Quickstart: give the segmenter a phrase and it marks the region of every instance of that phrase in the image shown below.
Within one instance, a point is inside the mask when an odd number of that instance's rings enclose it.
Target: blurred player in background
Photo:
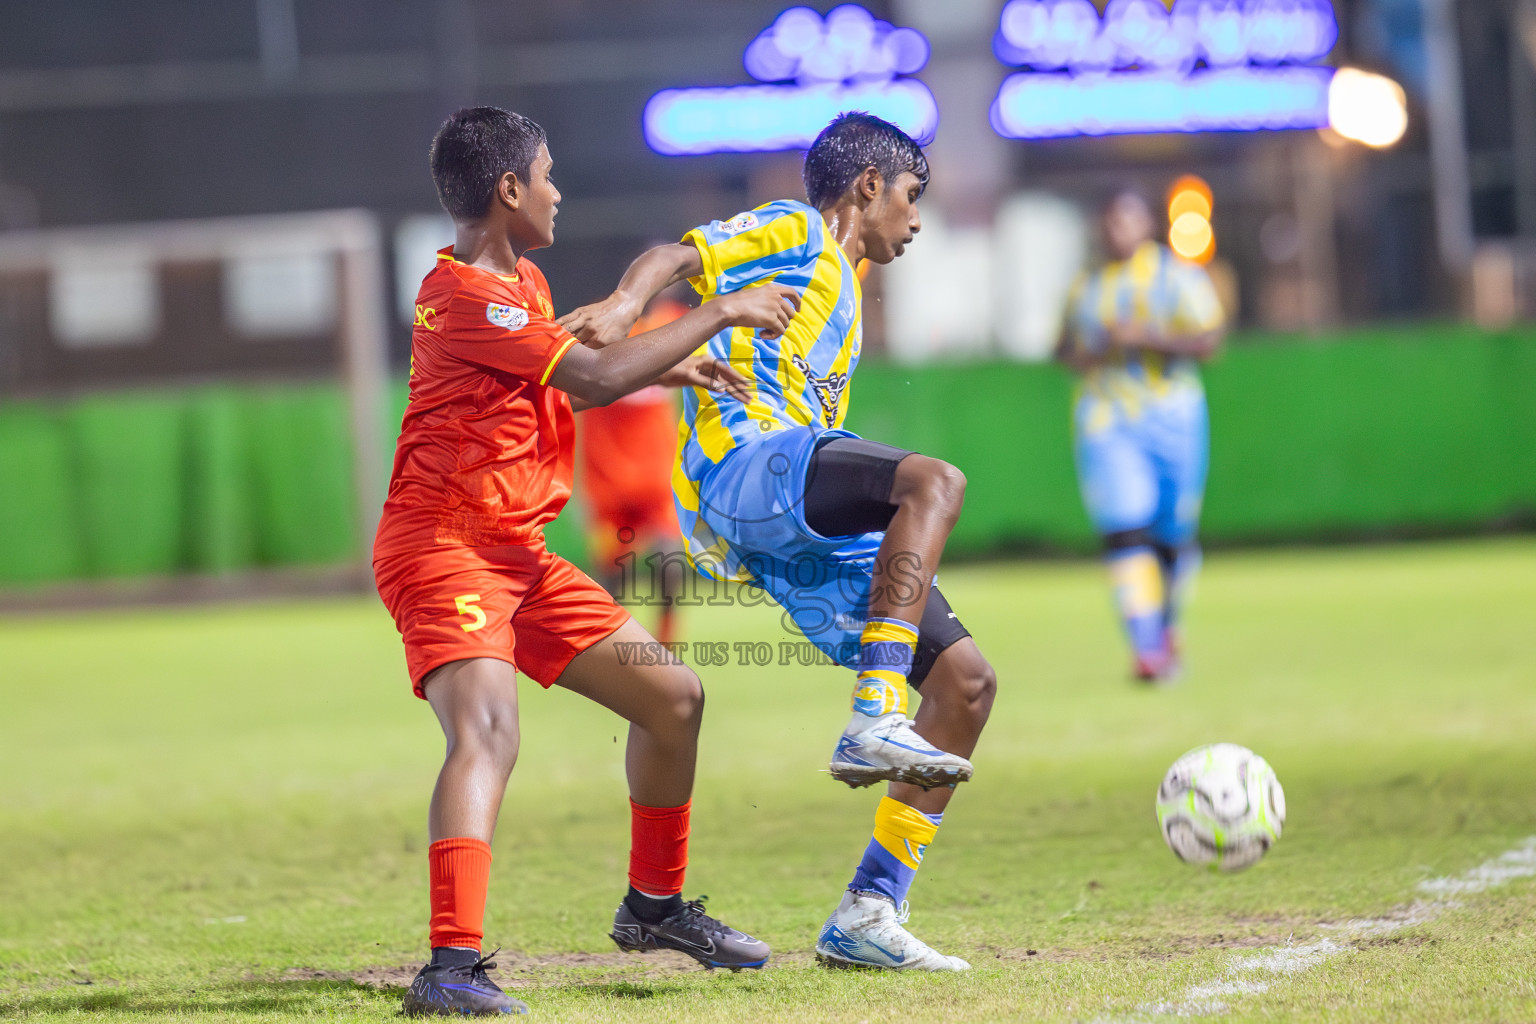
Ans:
[[[670,479],[676,451],[678,412],[672,389],[652,384],[603,407],[590,409],[582,415],[577,434],[581,485],[589,519],[588,539],[597,579],[615,598],[660,605],[655,636],[663,644],[676,640],[675,599],[680,582],[671,566],[680,571],[681,544]],[[690,308],[677,298],[664,294],[653,299],[630,332],[632,336],[648,332],[682,317]]]
[[[906,895],[928,844],[933,841],[955,784],[971,777],[970,755],[988,716],[996,684],[993,671],[932,580],[942,551],[961,510],[965,477],[945,462],[860,438],[841,427],[862,338],[861,292],[855,269],[862,258],[886,265],[900,255],[921,226],[917,208],[929,171],[922,149],[899,128],[865,113],[842,114],[819,135],[806,155],[803,174],[809,203],[781,200],[690,231],[681,243],[655,248],[635,261],[611,298],[571,313],[561,321],[584,339],[621,338],[650,297],[687,278],[705,299],[704,306],[775,283],[792,287],[803,297],[800,311],[782,336],[730,327],[709,340],[708,353],[751,377],[746,398],[692,387],[685,395],[684,420],[673,484],[689,558],[701,574],[767,589],[807,637],[856,673],[850,720],[836,746],[830,772],[853,786],[892,782],[876,814],[874,832],[850,885],[817,939],[818,956],[832,964],[920,970],[963,970],[969,964],[931,949],[904,929]],[[914,722],[907,716],[908,684],[924,694]]]
[[[760,967],[770,954],[766,945],[706,915],[700,902],[682,902],[692,786],[703,697],[698,678],[679,662],[642,667],[619,655],[620,645],[654,643],[600,586],[546,548],[542,527],[556,517],[572,492],[573,408],[602,405],[657,380],[713,388],[732,378],[729,368],[689,354],[729,325],[783,331],[799,304],[794,291],[781,285],[739,294],[603,351],[587,348],[555,323],[549,286],[524,253],[551,245],[559,193],[550,179],[551,161],[542,128],[524,117],[491,106],[463,109],[446,121],[433,141],[430,164],[440,200],[455,221],[456,240],[420,285],[413,332],[410,395],[374,551],[377,587],[401,632],[414,691],[434,709],[447,739],[447,755],[429,806],[432,957],[403,996],[406,1013],[452,1015],[527,1012],[489,979],[481,951],[493,832],[519,744],[517,670],[545,687],[557,684],[605,706],[631,722],[626,757],[631,806],[630,888],[616,914],[612,935],[623,949],[676,948],[711,967]]]
[[[1148,200],[1133,191],[1120,191],[1105,204],[1100,222],[1107,263],[1079,281],[1070,296],[1057,358],[1081,375],[1074,415],[1074,436],[1080,485],[1089,516],[1103,540],[1117,607],[1132,647],[1135,678],[1151,683],[1173,680],[1181,670],[1178,619],[1201,558],[1196,536],[1208,465],[1208,413],[1197,365],[1215,353],[1223,337],[1224,317],[1218,295],[1205,271],[1154,240],[1155,220]]]

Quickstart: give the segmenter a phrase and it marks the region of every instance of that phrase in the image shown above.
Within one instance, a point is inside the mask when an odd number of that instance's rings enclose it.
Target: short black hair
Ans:
[[[849,111],[838,115],[817,137],[806,154],[803,170],[803,181],[810,204],[819,208],[838,199],[867,168],[874,166],[889,187],[902,172],[912,172],[918,179],[921,193],[929,181],[929,167],[920,145],[897,126],[865,112]]]
[[[537,123],[522,115],[492,106],[462,108],[445,120],[434,137],[430,152],[431,173],[442,205],[451,216],[461,219],[474,219],[485,215],[491,201],[496,182],[507,172],[513,172],[521,184],[529,183],[531,165],[541,145],[546,143],[546,133]]]

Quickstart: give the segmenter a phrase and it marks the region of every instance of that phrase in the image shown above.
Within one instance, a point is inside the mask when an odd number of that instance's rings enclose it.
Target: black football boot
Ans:
[[[645,923],[633,913],[626,902],[621,904],[616,913],[611,936],[619,947],[627,952],[648,952],[660,949],[681,951],[709,969],[724,967],[733,971],[764,966],[771,954],[767,943],[732,928],[707,914],[704,908],[705,896],[697,900],[684,902],[679,910],[657,923]]]
[[[481,1016],[529,1013],[527,1004],[508,996],[485,972],[496,967],[490,959],[494,952],[467,964],[428,963],[420,970],[403,997],[404,1013],[409,1016],[441,1015],[446,1016],[470,1015]]]

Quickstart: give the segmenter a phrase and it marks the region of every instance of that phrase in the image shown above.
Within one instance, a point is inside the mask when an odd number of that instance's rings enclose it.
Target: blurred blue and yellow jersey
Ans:
[[[725,544],[699,516],[700,496],[713,472],[734,450],[777,431],[806,427],[817,432],[840,427],[847,411],[849,381],[859,358],[862,337],[861,296],[858,275],[816,209],[800,201],[782,200],[691,230],[682,240],[698,248],[704,272],[690,281],[704,300],[770,282],[791,287],[800,294],[801,306],[783,337],[764,340],[752,329],[726,328],[699,350],[729,363],[751,381],[748,399],[696,388],[686,389],[673,484],[680,524],[692,561],[725,564]]]
[[[1129,259],[1111,263],[1082,277],[1073,288],[1066,307],[1068,342],[1085,354],[1107,352],[1109,330],[1118,325],[1144,326],[1156,333],[1191,335],[1221,329],[1225,320],[1219,297],[1203,268],[1183,260],[1166,247],[1150,241],[1142,245]],[[1134,419],[1146,401],[1200,387],[1196,360],[1142,350],[1118,352],[1109,363],[1093,367],[1084,374],[1080,395],[1111,404],[1117,413]]]

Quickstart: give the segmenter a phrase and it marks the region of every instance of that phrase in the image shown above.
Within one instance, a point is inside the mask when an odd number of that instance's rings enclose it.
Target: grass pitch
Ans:
[[[1194,1012],[1240,1019],[1527,1020],[1536,1018],[1536,882],[1522,877],[1419,916],[1404,911],[1424,878],[1459,874],[1536,834],[1536,541],[1528,538],[1369,549],[1218,554],[1210,560],[1187,627],[1192,671],[1180,688],[1155,693],[1131,686],[1100,570],[1088,562],[946,568],[943,587],[998,669],[1001,690],[990,728],[913,890],[913,931],[976,965],[964,976],[894,976],[818,969],[808,952],[868,836],[876,793],[843,789],[820,773],[846,712],[848,674],[836,669],[741,665],[703,669],[708,698],[688,892],[712,894],[711,909],[775,946],[772,969],[735,975],[616,953],[605,934],[624,882],[627,823],[619,721],[569,694],[523,685],[524,745],[496,841],[487,941],[504,946],[500,975],[544,1020],[1127,1020]],[[356,599],[192,610],[94,613],[0,622],[0,1016],[21,1019],[395,1019],[399,993],[425,946],[425,807],[442,746],[431,712],[409,695],[393,625],[375,601]],[[1275,765],[1291,812],[1282,843],[1252,871],[1220,878],[1180,865],[1160,842],[1151,807],[1161,772],[1185,749],[1220,739],[1249,745]],[[771,607],[691,610],[690,640],[786,640]],[[1397,913],[1400,925],[1324,958],[1311,955],[1342,921]],[[1254,949],[1280,960],[1255,984]]]

